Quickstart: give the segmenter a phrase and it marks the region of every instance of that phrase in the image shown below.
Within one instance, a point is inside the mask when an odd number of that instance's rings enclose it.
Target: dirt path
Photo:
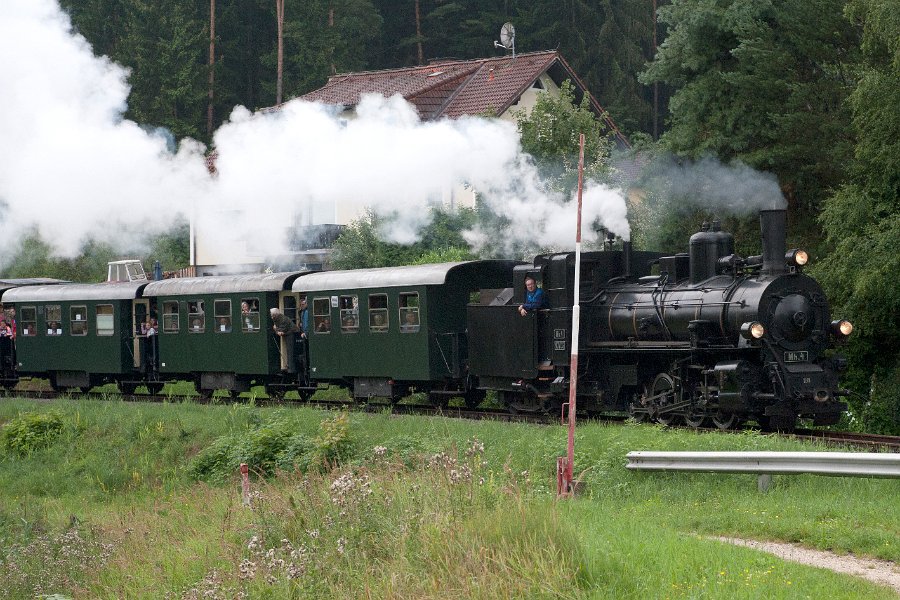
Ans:
[[[900,565],[889,561],[860,558],[850,555],[839,555],[829,552],[809,549],[798,545],[776,542],[764,542],[737,538],[715,537],[720,541],[764,551],[783,559],[808,565],[825,568],[838,572],[864,578],[878,584],[888,586],[900,595]]]

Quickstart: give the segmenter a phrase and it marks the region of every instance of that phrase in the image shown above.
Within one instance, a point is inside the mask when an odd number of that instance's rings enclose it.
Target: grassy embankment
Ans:
[[[48,403],[7,400],[0,403],[0,423],[6,423],[0,443],[0,598],[33,598],[47,593],[72,598],[496,598],[500,597],[633,598],[890,598],[892,592],[849,577],[781,561],[761,553],[712,541],[708,536],[725,535],[800,542],[812,547],[900,561],[900,481],[802,476],[778,476],[768,494],[757,493],[754,476],[634,473],[624,470],[626,452],[638,449],[812,450],[812,446],[752,433],[732,435],[663,430],[652,426],[588,424],[578,429],[576,465],[584,471],[584,495],[573,501],[555,502],[554,457],[565,449],[563,428],[373,414],[340,415],[308,409],[75,401]],[[251,507],[242,506],[235,466],[242,458],[279,476],[254,480]]]

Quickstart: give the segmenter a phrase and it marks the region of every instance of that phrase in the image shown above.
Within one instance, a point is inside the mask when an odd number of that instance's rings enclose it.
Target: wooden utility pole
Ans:
[[[284,16],[284,0],[276,0],[277,34],[277,70],[276,93],[276,104],[281,104],[283,95],[283,38]]]
[[[417,42],[418,58],[418,65],[424,65],[424,54],[423,50],[421,26],[420,9],[420,0],[415,0],[415,18]]]
[[[215,53],[215,0],[210,0],[210,22],[209,55],[208,92],[207,127],[207,135],[211,138],[213,131],[213,112],[214,90],[214,75]]]

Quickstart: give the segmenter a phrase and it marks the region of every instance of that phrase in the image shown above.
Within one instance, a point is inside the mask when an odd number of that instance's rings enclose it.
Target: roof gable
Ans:
[[[386,70],[332,75],[323,87],[302,96],[303,100],[352,107],[359,103],[363,94],[374,93],[388,97],[398,94],[415,106],[422,120],[431,120],[444,117],[457,118],[466,115],[501,115],[518,101],[523,93],[543,74],[548,74],[558,85],[568,78],[575,86],[576,100],[580,100],[586,90],[585,85],[556,50],[480,59],[436,61],[428,65]],[[590,95],[591,108],[612,130],[621,144],[631,146],[594,97]]]

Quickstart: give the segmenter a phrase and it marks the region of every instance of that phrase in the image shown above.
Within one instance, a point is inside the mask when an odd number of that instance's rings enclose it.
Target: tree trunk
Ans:
[[[283,37],[284,15],[284,0],[276,0],[277,26],[277,71],[276,94],[276,104],[281,104],[283,95]]]
[[[208,89],[207,129],[207,134],[211,139],[213,131],[213,112],[214,90],[214,75],[215,53],[215,0],[210,0],[210,31]]]
[[[416,34],[417,39],[418,61],[419,66],[424,64],[424,57],[422,39],[420,11],[420,0],[415,0],[415,12]]]

